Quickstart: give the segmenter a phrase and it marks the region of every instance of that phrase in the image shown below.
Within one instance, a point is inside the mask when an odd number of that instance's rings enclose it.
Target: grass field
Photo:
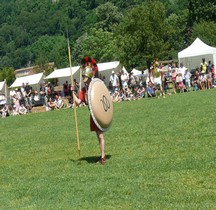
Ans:
[[[216,89],[212,90],[193,92],[168,96],[164,99],[145,99],[114,104],[114,113],[112,127],[105,135],[106,145],[107,162],[105,166],[94,164],[95,159],[100,155],[98,143],[94,133],[89,132],[89,112],[87,108],[81,108],[77,109],[81,147],[81,156],[78,155],[75,125],[74,120],[74,113],[72,109],[30,114],[25,116],[8,117],[0,120],[0,156],[1,160],[0,177],[0,209],[80,209],[97,210],[104,209],[108,210],[127,209],[216,209]]]

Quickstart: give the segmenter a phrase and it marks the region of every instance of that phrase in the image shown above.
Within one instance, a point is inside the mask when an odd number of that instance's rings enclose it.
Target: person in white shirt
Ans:
[[[186,84],[185,81],[185,72],[187,68],[182,64],[184,63],[180,63],[180,65],[177,73],[179,73],[177,74],[181,73],[183,81],[184,86]]]
[[[114,93],[116,88],[118,88],[119,84],[119,80],[117,75],[116,75],[114,71],[113,70],[111,76],[110,74],[110,79],[111,89],[112,93]]]
[[[12,88],[10,91],[9,96],[10,94],[10,101],[12,105],[13,103],[14,95],[16,95],[16,91]]]
[[[187,70],[189,69],[186,69],[184,77],[185,77],[185,84],[187,92],[190,91],[191,83],[191,73]]]
[[[34,94],[34,99],[33,97],[34,101],[39,101],[40,99],[38,92],[39,91],[35,91]]]
[[[5,105],[7,102],[5,95],[1,92],[3,91],[0,91],[0,105]]]
[[[56,95],[55,97],[55,101],[54,101],[56,105],[57,108],[59,109],[63,107],[63,102],[61,96]]]
[[[129,78],[128,74],[124,71],[122,70],[121,75],[120,79],[121,77],[121,82],[123,90],[125,90],[128,86],[128,82]]]

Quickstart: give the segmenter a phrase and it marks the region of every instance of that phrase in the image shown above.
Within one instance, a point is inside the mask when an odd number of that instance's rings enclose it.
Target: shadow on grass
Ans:
[[[70,159],[72,162],[81,161],[86,161],[88,163],[92,164],[96,163],[97,160],[98,162],[99,157],[97,156],[92,156],[88,157],[83,157],[76,160]],[[106,158],[107,160],[111,158],[111,155],[106,155]]]

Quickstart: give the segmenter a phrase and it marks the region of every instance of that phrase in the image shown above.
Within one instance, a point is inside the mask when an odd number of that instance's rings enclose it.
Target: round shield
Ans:
[[[106,86],[103,81],[97,78],[93,78],[89,86],[88,93],[88,103],[91,115],[97,127],[102,131],[107,131],[110,127],[112,122],[113,114],[113,106],[110,94]]]

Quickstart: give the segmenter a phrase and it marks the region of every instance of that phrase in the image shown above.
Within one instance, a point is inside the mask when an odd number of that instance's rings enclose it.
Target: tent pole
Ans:
[[[6,79],[4,80],[5,84],[4,82],[5,90],[5,95],[8,101],[8,97],[7,93],[8,95],[7,90]]]

